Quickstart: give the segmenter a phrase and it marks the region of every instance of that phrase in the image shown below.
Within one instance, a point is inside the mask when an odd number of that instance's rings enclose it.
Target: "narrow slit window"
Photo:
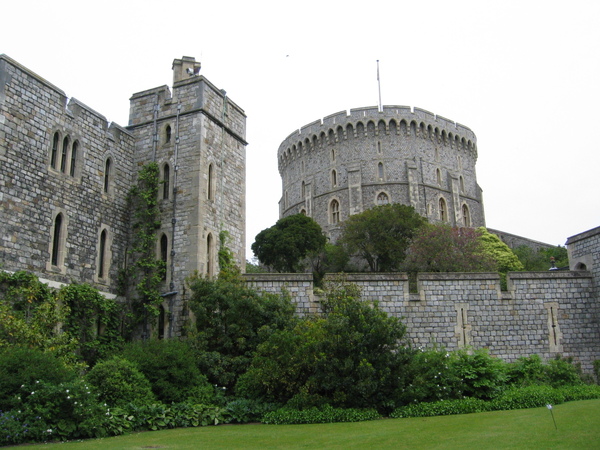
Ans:
[[[50,166],[54,169],[56,169],[57,159],[60,137],[58,132],[55,132],[54,134],[52,147],[51,152]]]
[[[100,236],[99,251],[98,275],[99,278],[104,278],[105,276],[106,252],[106,248],[107,234],[106,230],[103,230]]]
[[[112,165],[111,158],[108,158],[105,163],[104,181],[104,185],[103,189],[105,193],[109,192],[110,179],[111,175]]]
[[[66,172],[67,156],[69,143],[69,139],[70,138],[66,137],[63,140],[62,151],[61,156],[60,171],[64,173]]]
[[[163,170],[163,199],[167,199],[169,198],[169,194],[170,188],[169,190],[170,182],[170,168],[168,164],[165,164]]]
[[[77,140],[73,144],[71,152],[70,167],[70,176],[74,177],[76,172],[76,168],[78,153],[79,145]]]
[[[55,219],[54,225],[54,229],[52,245],[51,260],[51,264],[54,266],[58,266],[60,258],[59,259],[59,254],[61,247],[62,225],[62,214],[58,214]]]

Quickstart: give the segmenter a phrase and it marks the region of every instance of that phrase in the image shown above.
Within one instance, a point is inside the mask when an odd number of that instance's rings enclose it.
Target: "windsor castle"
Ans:
[[[173,87],[162,86],[132,94],[128,126],[108,122],[104,116],[5,55],[0,55],[0,270],[27,270],[54,287],[73,281],[92,284],[106,296],[118,298],[118,272],[128,264],[130,217],[127,197],[143,164],[157,162],[160,174],[159,205],[161,224],[156,237],[156,257],[164,262],[168,272],[162,283],[161,317],[152,333],[163,338],[179,336],[188,317],[185,278],[195,272],[212,276],[218,274],[219,235],[225,231],[237,265],[245,266],[246,114],[240,106],[199,73],[200,63],[189,57],[173,60]],[[333,114],[305,126],[283,140],[277,155],[282,183],[280,216],[303,212],[316,220],[331,239],[337,239],[343,219],[379,204],[400,203],[410,205],[428,219],[463,226],[485,226],[483,203],[475,172],[478,148],[475,135],[469,128],[421,109],[396,106],[360,108]],[[573,356],[588,372],[600,354],[600,227],[567,239],[571,271],[528,272],[508,274],[508,290],[500,290],[499,274],[420,274],[417,293],[409,292],[406,274],[354,274],[347,277],[362,287],[365,298],[376,300],[388,313],[402,317],[414,344],[428,346],[489,348],[491,354],[510,360],[536,353],[548,359],[556,355]],[[261,290],[290,292],[301,314],[317,310],[318,300],[309,274],[246,274],[247,282]],[[519,241],[518,237],[504,234],[502,239]]]

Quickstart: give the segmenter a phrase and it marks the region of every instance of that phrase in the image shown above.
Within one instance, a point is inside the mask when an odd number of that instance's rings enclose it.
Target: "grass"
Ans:
[[[587,400],[556,405],[553,410],[557,426],[556,430],[549,410],[544,408],[425,418],[389,419],[369,422],[308,425],[229,425],[138,433],[117,437],[59,444],[67,450],[88,449],[140,449],[144,448],[181,449],[218,449],[257,448],[264,449],[315,448],[347,449],[358,448],[462,449],[485,448],[501,449],[505,448],[532,449],[540,448],[565,449],[600,449],[600,400]]]

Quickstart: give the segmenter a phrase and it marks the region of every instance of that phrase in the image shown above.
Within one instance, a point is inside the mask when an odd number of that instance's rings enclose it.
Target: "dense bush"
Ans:
[[[380,419],[381,415],[374,409],[333,408],[329,404],[320,408],[314,407],[304,410],[300,410],[288,408],[279,409],[265,414],[263,418],[263,423],[268,424],[303,424],[324,423],[347,422],[356,422]]]
[[[544,406],[548,404],[553,405],[563,403],[565,400],[564,394],[560,391],[549,386],[537,385],[533,385],[524,387],[508,389],[500,396],[491,402],[492,410],[507,410],[531,408]]]
[[[451,399],[460,399],[466,396],[475,398],[488,399],[495,397],[504,387],[506,379],[506,365],[501,360],[492,357],[484,350],[469,352],[463,350],[452,352],[448,352],[444,350],[428,350],[415,352],[408,367],[409,381],[407,385],[398,397],[400,403],[409,404],[416,402],[428,402]]]
[[[134,363],[150,382],[152,391],[158,400],[167,404],[187,401],[210,404],[214,395],[213,387],[199,370],[196,364],[195,354],[186,341],[172,340],[152,340],[129,343],[123,348],[122,357]]]
[[[226,406],[226,410],[230,416],[233,423],[239,423],[260,422],[266,413],[278,409],[281,405],[273,403],[263,403],[259,401],[251,399],[240,398],[229,402]]]
[[[4,415],[4,426],[11,430],[11,437],[6,439],[4,443],[14,443],[63,439],[97,437],[106,435],[105,425],[107,409],[104,405],[100,404],[95,396],[81,379],[57,384],[40,381],[24,384],[15,393],[18,402],[10,413]]]
[[[190,305],[195,317],[195,331],[190,334],[190,342],[196,350],[198,365],[201,372],[206,375],[211,383],[228,388],[231,391],[239,376],[247,371],[257,347],[271,332],[287,327],[294,319],[295,308],[287,296],[261,293],[247,287],[243,281],[234,277],[216,280],[211,280],[197,277],[190,280],[192,295]]]
[[[578,364],[573,364],[572,358],[561,358],[559,355],[545,364],[538,355],[532,355],[528,357],[522,357],[513,363],[507,365],[508,371],[507,371],[509,383],[519,386],[525,386],[539,384],[549,385],[555,387],[583,384],[581,368]]]
[[[404,325],[396,318],[389,315],[371,303],[360,300],[360,292],[357,287],[339,280],[329,284],[326,291],[327,295],[321,304],[323,311],[320,317],[303,319],[294,327],[272,333],[268,340],[259,346],[251,367],[240,379],[236,387],[236,393],[241,396],[260,399],[264,401],[284,403],[292,400],[295,407],[304,408],[329,403],[336,407],[351,408],[376,408],[383,412],[394,408],[394,394],[404,382],[403,369],[408,358],[401,344],[405,329]]]
[[[464,414],[489,411],[491,407],[489,402],[480,399],[467,397],[462,399],[446,400],[441,401],[416,403],[400,407],[394,410],[390,415],[391,418],[418,417],[423,417],[443,415]]]
[[[154,402],[155,398],[148,380],[137,368],[134,363],[120,357],[116,356],[113,358],[97,363],[90,372],[86,375],[86,379],[95,392],[97,393],[101,402],[107,403],[110,407],[119,406],[124,406],[130,403],[141,404]]]
[[[28,385],[40,381],[51,384],[57,384],[74,380],[78,375],[74,368],[66,366],[62,360],[57,358],[55,354],[37,349],[18,346],[4,347],[0,353],[0,411],[8,411],[16,407],[17,403],[16,394],[22,385]]]

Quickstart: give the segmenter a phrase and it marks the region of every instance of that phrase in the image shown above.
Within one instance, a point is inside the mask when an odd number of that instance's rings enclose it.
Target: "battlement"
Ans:
[[[280,169],[285,165],[287,160],[294,157],[295,151],[300,148],[312,148],[332,145],[342,140],[352,137],[359,138],[384,134],[390,134],[390,127],[399,135],[436,139],[444,145],[455,147],[461,146],[474,153],[476,158],[476,136],[468,127],[420,108],[412,108],[408,106],[385,105],[380,112],[376,106],[356,108],[346,111],[340,111],[329,115],[305,125],[288,135],[279,147],[278,154]]]

